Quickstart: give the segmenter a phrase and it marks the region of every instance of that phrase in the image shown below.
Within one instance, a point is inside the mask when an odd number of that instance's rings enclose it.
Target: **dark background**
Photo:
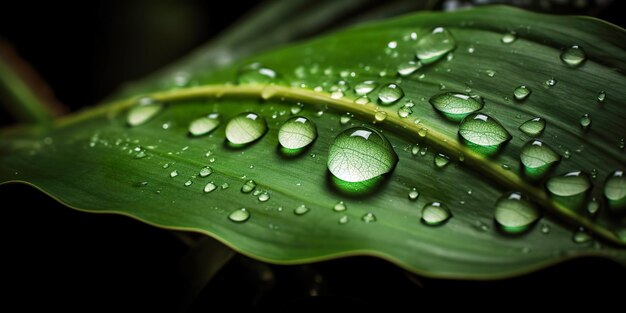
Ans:
[[[33,307],[82,311],[109,310],[174,311],[182,293],[178,264],[188,248],[169,232],[146,225],[125,217],[82,213],[66,208],[31,187],[9,185],[0,187],[0,197],[4,203],[2,210],[2,265],[0,270],[1,306],[18,305],[23,311]],[[0,37],[13,46],[22,58],[30,63],[51,87],[59,100],[72,110],[96,103],[126,81],[137,79],[179,58],[217,34],[255,6],[257,1],[226,1],[217,7],[213,1],[100,1],[77,3],[49,1],[24,1],[0,4]],[[190,311],[205,311],[215,306],[237,308],[256,308],[284,311],[352,306],[363,310],[406,306],[415,308],[418,301],[426,301],[431,295],[446,296],[456,292],[485,292],[492,297],[496,292],[513,297],[521,292],[532,293],[532,298],[552,297],[556,292],[583,295],[576,300],[590,300],[613,285],[622,285],[626,278],[626,270],[617,264],[601,259],[575,260],[522,277],[496,282],[439,281],[415,276],[383,261],[371,258],[351,258],[302,266],[277,266],[263,264],[238,255],[221,270],[191,306]],[[592,14],[623,26],[621,1],[603,1],[603,6],[584,7],[561,5],[551,9],[563,13]],[[14,121],[2,110],[1,126]]]

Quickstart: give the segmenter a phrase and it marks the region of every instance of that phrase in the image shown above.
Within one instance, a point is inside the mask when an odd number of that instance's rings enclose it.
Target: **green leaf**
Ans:
[[[137,96],[93,108],[58,121],[51,132],[34,128],[5,130],[0,141],[0,182],[28,182],[66,204],[84,211],[124,214],[163,228],[195,231],[210,235],[246,255],[274,263],[302,263],[350,255],[376,255],[420,274],[437,277],[496,278],[520,274],[575,257],[593,255],[626,262],[624,231],[626,219],[603,201],[603,181],[614,171],[625,167],[622,135],[626,133],[624,102],[626,32],[612,25],[589,18],[539,15],[505,7],[492,7],[449,13],[423,13],[356,27],[250,58],[228,68],[193,74],[188,86],[155,91],[153,84]],[[339,180],[328,171],[330,148],[337,135],[348,128],[374,127],[388,140],[399,160],[387,175],[354,184]],[[484,131],[495,131],[501,145],[487,155],[458,136],[459,123],[437,112],[428,100],[447,91],[481,96],[484,106],[478,113],[488,115],[510,134],[510,140],[493,124],[482,125]],[[538,116],[546,121],[546,128],[536,136],[564,158],[540,176],[526,176],[520,164],[521,149],[531,138],[518,129],[522,123]],[[454,51],[400,78],[396,74],[398,65],[415,60],[416,44],[438,27],[443,27],[455,39]],[[525,231],[518,231],[531,210],[524,201],[524,212],[511,213],[520,203],[507,202],[506,212],[515,218],[516,232],[501,231],[493,221],[497,201],[510,191],[520,192],[545,213],[543,218]],[[317,139],[297,153],[285,153],[277,141],[280,126],[294,115],[305,116],[317,126]],[[241,147],[225,141],[228,121],[244,112],[255,112],[267,121],[268,131],[256,140]],[[591,172],[590,189],[573,197],[550,197],[544,186],[545,179],[573,171]],[[206,136],[189,136],[189,123],[210,113],[218,113],[223,122]],[[128,109],[141,102],[145,105],[163,105],[163,109],[132,128],[127,124]],[[586,60],[575,68],[559,60],[562,49],[578,44],[586,52]],[[394,102],[392,97],[377,105],[378,92],[390,83],[399,85],[405,95]],[[241,69],[267,69],[255,76],[262,84],[237,84]],[[366,99],[353,91],[358,82],[374,80],[378,87]],[[577,243],[571,238],[580,225],[596,235],[596,241]],[[596,216],[587,213],[586,202],[592,196],[603,204]],[[514,100],[513,91],[524,84],[532,93],[522,101]],[[578,124],[582,114],[589,114],[593,122],[586,130]],[[426,205],[438,220],[419,221]],[[504,44],[501,37],[515,31],[517,40]],[[379,152],[388,146],[379,142],[366,148]],[[448,221],[439,221],[447,208],[453,215]],[[605,91],[606,99],[598,104],[598,92]],[[342,200],[347,210],[332,209]],[[379,164],[374,164],[376,173],[386,172]],[[552,86],[544,83],[552,77],[558,82]],[[139,100],[148,95],[152,101]],[[415,105],[404,106],[408,99]]]

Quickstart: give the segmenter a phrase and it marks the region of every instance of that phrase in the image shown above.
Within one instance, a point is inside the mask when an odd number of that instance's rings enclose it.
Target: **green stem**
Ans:
[[[416,138],[421,141],[473,168],[510,190],[519,191],[527,195],[535,202],[549,211],[563,217],[567,220],[592,231],[598,235],[612,242],[622,245],[626,243],[612,231],[598,225],[588,218],[580,215],[561,204],[552,200],[542,188],[533,186],[511,171],[505,169],[481,155],[464,146],[455,138],[446,135],[429,126],[423,122],[417,123],[408,123],[387,108],[380,108],[374,103],[360,105],[347,98],[334,99],[327,93],[311,91],[306,89],[269,85],[211,85],[205,86],[161,92],[145,95],[160,101],[171,102],[201,98],[213,97],[217,98],[228,97],[274,99],[282,99],[303,102],[326,107],[341,111],[348,111],[365,120],[374,121],[375,112],[384,111],[388,114],[381,126],[403,131],[399,132],[412,139]],[[59,120],[58,126],[70,124],[102,114],[118,112],[135,104],[138,97],[112,103],[107,106],[101,106],[70,117]]]

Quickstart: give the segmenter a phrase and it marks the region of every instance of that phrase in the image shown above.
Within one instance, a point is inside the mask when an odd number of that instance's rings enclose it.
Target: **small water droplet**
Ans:
[[[510,44],[517,40],[517,34],[514,32],[510,32],[505,34],[504,34],[501,39],[501,42],[505,44]]]
[[[422,210],[422,214],[421,219],[424,224],[431,226],[436,226],[441,225],[450,219],[452,215],[449,209],[443,204],[439,202],[432,202],[425,205]]]
[[[241,192],[245,193],[249,193],[253,191],[256,187],[257,186],[255,182],[253,180],[249,180],[245,182],[241,188]]]
[[[386,105],[390,105],[396,102],[401,99],[404,95],[403,90],[397,84],[391,83],[382,87],[379,91],[378,98],[381,104]]]
[[[230,186],[227,182],[223,183],[221,186],[222,190],[228,189]]]
[[[170,174],[170,177],[174,178],[175,177],[179,175],[177,170],[173,170]]]
[[[626,177],[622,170],[616,170],[609,175],[606,180],[603,191],[604,195],[608,202],[609,207],[612,209],[622,211],[626,208]]]
[[[442,168],[447,165],[450,161],[449,157],[443,154],[439,153],[434,157],[434,163],[437,168]]]
[[[427,153],[428,148],[426,147],[422,147],[419,152],[420,156],[425,156]]]
[[[292,115],[295,115],[301,112],[302,110],[302,105],[300,104],[295,104],[290,107],[290,111]]]
[[[251,215],[249,211],[245,208],[241,208],[232,212],[228,215],[229,220],[230,220],[237,223],[241,223],[245,222],[249,219]]]
[[[277,73],[273,70],[269,68],[265,67],[259,63],[253,63],[247,65],[240,68],[237,74],[237,80],[238,84],[268,84],[273,82],[277,77]]]
[[[429,101],[436,110],[448,118],[454,121],[459,121],[468,115],[477,111],[483,108],[484,102],[479,97],[478,99],[462,93],[450,92],[439,94],[431,97]]]
[[[561,158],[550,146],[538,140],[534,140],[526,143],[522,148],[520,155],[520,159],[524,168],[524,173],[529,177],[535,179],[543,177],[546,173],[560,162]]]
[[[489,155],[498,151],[503,144],[511,139],[511,136],[497,120],[484,114],[477,113],[473,113],[464,118],[459,125],[459,133],[469,147],[478,152]]]
[[[604,91],[600,91],[597,96],[597,101],[601,103],[603,103],[606,99],[606,92]]]
[[[208,166],[206,166],[201,169],[199,173],[200,177],[206,177],[212,174],[212,169]]]
[[[624,138],[620,138],[618,145],[618,148],[622,150],[626,147],[625,146]]]
[[[419,196],[419,192],[415,189],[417,188],[413,188],[409,191],[408,196],[408,198],[411,200],[416,200]]]
[[[256,113],[245,112],[232,118],[228,123],[225,131],[228,141],[236,145],[242,145],[250,143],[262,137],[267,132],[267,124],[264,118]]]
[[[417,156],[419,152],[420,146],[416,144],[411,147],[411,153],[413,156]]]
[[[591,242],[593,238],[592,238],[590,234],[587,233],[584,229],[580,228],[579,230],[575,232],[572,238],[573,241],[578,244],[582,244]]]
[[[578,66],[583,63],[586,59],[586,55],[584,51],[580,46],[574,45],[563,50],[559,58],[566,64],[573,67]]]
[[[149,155],[144,151],[146,150],[141,150],[136,154],[135,154],[134,158],[137,159],[141,159],[146,157]]]
[[[422,63],[427,64],[435,62],[449,52],[455,49],[456,43],[454,39],[450,33],[442,27],[438,27],[418,40],[416,47],[416,56]]]
[[[530,95],[531,91],[527,86],[523,85],[516,87],[514,91],[514,96],[516,100],[520,100],[520,101],[525,99]]]
[[[423,127],[418,130],[418,136],[422,137],[426,137],[428,132],[428,129]]]
[[[540,218],[540,211],[525,197],[520,193],[514,191],[503,196],[497,201],[495,211],[495,219],[502,230],[508,233],[520,233],[525,231]]]
[[[375,81],[367,80],[369,81],[364,81],[359,83],[355,85],[354,90],[357,95],[366,95],[372,92],[378,85]]]
[[[190,123],[188,131],[193,136],[201,136],[209,133],[218,127],[221,121],[218,113],[212,113],[208,115],[197,119],[196,119]]]
[[[184,186],[188,187],[188,186],[192,185],[193,182],[190,180],[189,180],[185,182],[184,185]]]
[[[331,92],[330,97],[333,99],[339,99],[343,98],[344,95],[343,92],[338,90],[339,91],[335,91]]]
[[[261,202],[265,202],[269,200],[270,199],[270,195],[266,192],[264,192],[258,195],[258,200]]]
[[[164,106],[163,103],[147,96],[138,100],[136,105],[129,110],[127,117],[127,124],[132,127],[141,125],[145,123],[161,112]]]
[[[279,143],[286,149],[301,149],[311,144],[317,137],[317,129],[314,123],[305,117],[297,116],[289,119],[282,125],[279,131],[278,136]]]
[[[343,201],[340,201],[336,203],[335,204],[333,207],[333,211],[338,212],[342,212],[347,210],[347,206],[346,205]]]
[[[474,223],[473,227],[477,230],[481,232],[485,232],[489,230],[490,228],[487,224],[479,220],[478,220]]]
[[[496,75],[496,71],[489,69],[487,70],[485,70],[485,71],[489,77],[494,77]]]
[[[371,102],[367,96],[361,96],[354,100],[354,103],[361,105],[365,105]]]
[[[550,226],[547,224],[543,224],[541,227],[541,233],[544,234],[549,234],[551,230]]]
[[[592,120],[591,122],[591,118],[589,114],[585,114],[583,115],[582,115],[579,121],[580,125],[583,129],[586,129],[590,127]]]
[[[537,136],[541,134],[545,128],[546,124],[546,123],[545,119],[539,117],[528,120],[520,125],[519,129],[524,133],[529,136]]]
[[[346,215],[344,215],[339,218],[338,223],[342,225],[347,224],[349,221],[349,217]]]
[[[588,203],[587,204],[587,211],[590,215],[594,215],[598,212],[600,208],[600,204],[595,197],[592,197]]]
[[[387,113],[384,111],[383,111],[380,110],[375,112],[374,117],[376,122],[381,122],[385,120],[387,116]]]
[[[210,183],[207,183],[203,190],[205,193],[209,193],[215,190],[218,187],[212,182],[208,182]]]
[[[553,78],[549,78],[551,79],[546,80],[545,85],[549,87],[555,86],[557,82],[557,80]]]
[[[303,204],[294,209],[294,214],[300,216],[305,214],[309,212],[311,210]]]
[[[402,118],[407,118],[413,112],[410,107],[406,106],[404,106],[399,109],[398,110],[398,115]]]
[[[408,62],[404,62],[399,65],[398,64],[397,71],[398,75],[404,77],[408,76],[412,74],[422,67],[422,63],[419,61],[406,61]]]
[[[352,114],[349,112],[347,112],[341,116],[340,119],[340,124],[343,125],[344,125],[350,122],[351,118],[352,118]]]
[[[361,182],[382,175],[391,171],[397,162],[398,158],[390,143],[382,134],[375,130],[367,127],[354,127],[344,131],[337,136],[329,147],[328,160],[328,168],[332,174],[343,181],[352,182]]]
[[[372,223],[377,221],[377,218],[373,213],[369,212],[365,214],[361,218],[363,222],[368,223]]]

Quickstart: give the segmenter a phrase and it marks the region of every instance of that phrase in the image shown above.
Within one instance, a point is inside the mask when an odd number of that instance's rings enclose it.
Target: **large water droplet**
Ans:
[[[265,119],[261,116],[255,113],[246,112],[236,116],[229,121],[226,127],[225,134],[226,132],[226,137],[231,144],[242,145],[250,143],[262,137],[267,132],[267,125]]]
[[[498,151],[503,144],[512,138],[511,136],[498,121],[484,114],[474,113],[464,118],[459,126],[459,134],[472,149],[478,152],[489,155]]]
[[[468,115],[482,109],[484,104],[481,98],[475,98],[465,94],[452,92],[448,92],[432,96],[429,101],[434,108],[448,118],[455,121],[459,121]]]
[[[529,120],[520,125],[519,129],[524,133],[529,136],[537,136],[541,134],[545,128],[546,124],[546,123],[545,119],[538,117]]]
[[[422,210],[422,214],[421,219],[424,224],[431,226],[436,226],[440,225],[444,223],[452,217],[450,210],[443,204],[439,202],[433,202],[425,205]]]
[[[522,85],[515,88],[514,93],[514,95],[515,99],[520,100],[520,101],[525,99],[530,95],[531,91],[527,86],[523,85]]]
[[[561,156],[557,153],[548,145],[538,140],[534,140],[526,143],[522,148],[520,155],[520,159],[524,167],[524,173],[529,177],[535,179],[541,178],[544,175],[557,164],[561,160]]]
[[[442,27],[436,27],[431,33],[427,34],[418,40],[416,50],[416,56],[422,63],[427,64],[437,61],[447,53],[455,49],[456,44],[454,39],[450,33]]]
[[[245,182],[241,189],[241,192],[245,193],[249,193],[253,191],[256,187],[257,186],[254,180],[249,180]]]
[[[362,182],[382,175],[392,170],[399,159],[389,142],[382,134],[375,130],[367,127],[354,127],[344,131],[337,136],[329,147],[328,162],[328,168],[331,173],[338,178],[344,181],[351,182]]]
[[[298,116],[288,119],[281,127],[278,134],[278,140],[283,147],[287,149],[301,149],[311,144],[317,137],[317,129],[314,123],[305,117]]]
[[[582,115],[579,121],[580,125],[583,129],[588,129],[591,124],[591,118],[589,114],[585,114],[583,115]]]
[[[372,92],[378,85],[375,81],[364,81],[360,83],[357,84],[354,88],[356,94],[359,95],[366,95]]]
[[[605,183],[603,191],[606,198],[610,207],[613,209],[621,210],[626,209],[626,177],[622,170],[617,170],[609,175]]]
[[[514,42],[517,38],[517,37],[516,33],[512,32],[504,34],[502,38],[501,37],[501,42],[505,44],[509,44]]]
[[[389,83],[391,84],[386,85],[381,88],[379,92],[378,97],[382,105],[390,105],[396,102],[401,99],[404,95],[403,90],[397,85],[393,83]]]
[[[189,133],[193,136],[199,136],[204,135],[209,133],[218,127],[221,121],[218,113],[212,113],[204,117],[201,117],[192,121],[189,126]]]
[[[253,63],[245,66],[239,69],[237,76],[237,80],[238,84],[267,84],[273,82],[277,77],[277,73],[273,70],[265,67],[259,63]]]
[[[578,66],[583,63],[586,59],[586,55],[584,51],[580,46],[574,45],[563,50],[559,58],[566,64],[573,67]]]
[[[548,190],[552,195],[564,197],[569,197],[579,195],[584,193],[592,187],[591,183],[588,176],[584,173],[579,171],[570,172],[560,176],[556,176],[549,179],[546,184]]]
[[[526,231],[531,225],[539,219],[540,213],[538,209],[525,197],[521,194],[516,192],[512,192],[505,195],[498,200],[496,204],[495,215],[495,219],[501,229],[509,233],[518,233]]]
[[[234,221],[232,222],[242,223],[246,221],[250,218],[250,213],[247,209],[243,208],[231,212],[228,216],[229,220]]]
[[[141,125],[145,123],[151,119],[159,113],[164,107],[163,103],[147,96],[138,100],[137,104],[129,110],[127,117],[127,121],[128,125],[132,127]]]

